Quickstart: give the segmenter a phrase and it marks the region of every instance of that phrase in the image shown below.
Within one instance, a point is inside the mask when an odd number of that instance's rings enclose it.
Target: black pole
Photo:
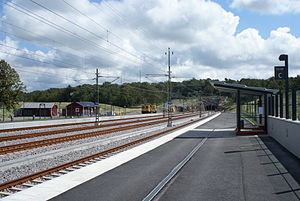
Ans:
[[[267,111],[267,94],[265,94],[264,97],[264,130],[267,131],[267,120],[268,116]]]
[[[258,110],[260,110],[262,109],[262,96],[259,96],[258,106]],[[262,125],[262,116],[261,111],[259,111],[259,124]]]
[[[278,117],[278,94],[276,94],[275,97],[275,116]]]
[[[257,102],[255,99],[254,104],[254,116],[256,122],[257,120]]]
[[[272,115],[272,108],[271,97],[268,97],[268,115]]]
[[[279,60],[282,61],[286,62],[285,63],[285,91],[286,103],[285,101],[286,105],[285,103],[286,111],[286,119],[289,119],[289,93],[288,95],[289,91],[289,84],[288,77],[289,79],[288,70],[288,55],[284,54],[283,54],[279,56]]]
[[[283,118],[283,95],[280,91],[279,98],[280,96],[280,118]]]
[[[297,119],[297,115],[296,100],[296,90],[294,89],[292,89],[292,120],[296,120]]]
[[[274,116],[275,116],[275,111],[274,113],[275,109],[275,102],[274,97],[275,96],[271,95],[271,115]]]
[[[241,117],[240,111],[241,113],[240,108],[240,90],[237,90],[236,100],[237,106],[236,115],[237,113],[237,132],[240,132],[241,128],[240,115]]]

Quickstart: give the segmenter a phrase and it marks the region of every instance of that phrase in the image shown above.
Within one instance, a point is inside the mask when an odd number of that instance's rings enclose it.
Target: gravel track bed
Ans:
[[[147,137],[164,130],[168,130],[170,128],[165,127],[162,129],[148,132],[144,132],[128,138],[116,141],[103,145],[96,145],[91,148],[78,151],[72,151],[66,154],[65,154],[51,158],[39,160],[29,164],[14,167],[5,171],[0,171],[1,176],[0,179],[0,183],[8,181],[40,171],[66,163],[81,158],[109,149],[140,139]],[[1,160],[2,161],[6,161],[16,159],[18,158],[45,152],[62,148],[67,146],[71,146],[77,144],[81,144],[117,135],[128,134],[128,131],[117,132],[117,133],[100,136],[74,141],[39,148],[32,150],[27,150],[15,153],[5,154]],[[193,117],[188,119],[173,121],[174,125],[178,126],[189,121],[197,118]],[[144,129],[148,127],[136,129],[129,131],[132,132],[139,131]],[[148,126],[153,127],[154,126]]]
[[[140,124],[138,123],[132,123],[134,124],[118,125],[119,126],[103,127],[103,128],[101,127],[93,129],[79,131],[69,132],[58,134],[43,136],[32,138],[21,139],[9,141],[0,142],[0,147],[5,146],[18,144],[23,143],[32,142],[41,140],[50,139],[61,137],[64,137],[73,135],[86,133],[90,132],[101,131],[108,129],[117,128],[126,126]],[[153,122],[154,120],[152,121],[148,121],[147,123],[149,122]]]
[[[41,147],[33,149],[26,150],[17,152],[0,155],[0,162],[4,162],[7,161],[12,160],[30,155],[36,155],[34,154],[44,153],[51,150],[55,150],[63,148],[70,146],[92,142],[98,140],[107,138],[118,135],[126,134],[130,132],[139,131],[149,127],[151,127],[153,128],[154,126],[148,126],[146,127],[134,129],[127,131],[122,131],[108,134],[91,137],[78,140],[65,142],[63,143],[55,144],[48,146]],[[160,126],[162,124],[158,124],[155,126]]]
[[[90,126],[94,126],[96,124],[94,123],[88,123],[90,124],[72,125],[68,126],[64,126],[48,128],[36,129],[28,130],[16,131],[0,133],[0,137],[12,136],[17,135],[28,134],[40,132],[50,131],[54,131],[67,129],[76,128],[82,128]],[[111,124],[115,123],[124,122],[138,120],[140,119],[130,119],[126,120],[124,119],[120,119],[120,121],[104,122],[99,121],[101,125]],[[140,118],[143,119],[145,118]]]
[[[155,132],[151,132],[132,137],[117,141],[104,145],[96,146],[92,148],[79,151],[73,151],[67,154],[55,157],[51,159],[46,159],[40,160],[30,164],[24,165],[18,167],[14,167],[8,170],[4,171],[0,171],[0,173],[2,176],[0,179],[0,183],[3,183],[30,174],[64,164],[84,157],[104,151],[130,142],[150,136],[158,132],[159,131],[153,131]],[[168,128],[163,128],[165,129],[158,130],[161,131],[165,130]]]

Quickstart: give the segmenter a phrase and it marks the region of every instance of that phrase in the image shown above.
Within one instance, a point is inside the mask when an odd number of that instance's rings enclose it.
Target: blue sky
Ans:
[[[245,9],[235,9],[230,7],[232,0],[212,0],[220,5],[226,10],[231,12],[240,17],[240,22],[237,28],[237,33],[238,33],[245,29],[250,28],[254,28],[258,30],[261,35],[264,39],[268,38],[270,34],[270,31],[275,30],[279,27],[288,27],[291,29],[290,34],[291,32],[294,36],[299,37],[300,35],[300,14],[293,14],[289,13],[276,15],[274,14],[267,14],[269,13],[263,14],[259,13]],[[260,0],[263,1],[265,0]]]
[[[14,0],[13,4],[7,3],[4,10],[1,6],[2,19],[6,22],[0,29],[12,34],[0,34],[0,57],[10,63],[19,73],[28,90],[41,90],[53,87],[64,87],[68,85],[75,85],[91,83],[96,68],[101,68],[101,74],[121,77],[124,82],[135,82],[140,80],[139,75],[141,71],[143,81],[164,81],[164,78],[147,79],[145,75],[166,72],[167,68],[167,61],[164,53],[169,46],[174,52],[171,60],[172,72],[177,77],[204,79],[208,78],[223,80],[227,78],[233,79],[250,78],[266,79],[273,76],[273,65],[282,65],[278,60],[278,56],[283,53],[289,54],[291,77],[300,74],[300,0],[143,0],[94,0],[90,1],[76,0],[65,0],[69,5],[60,0],[47,1],[43,0]],[[37,20],[13,8],[12,5],[24,7],[28,11],[64,28],[68,31],[77,34],[81,39],[65,33],[46,24],[43,19]],[[86,31],[63,19],[65,18],[86,29]],[[109,29],[109,42],[100,39],[107,35]],[[44,8],[49,9],[63,17],[53,14]],[[183,81],[178,78],[173,81]],[[40,6],[32,2],[39,2]]]

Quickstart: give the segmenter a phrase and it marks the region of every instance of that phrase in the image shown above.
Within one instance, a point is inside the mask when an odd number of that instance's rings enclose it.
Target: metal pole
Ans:
[[[278,117],[278,94],[276,94],[275,97],[275,116]]]
[[[97,96],[96,105],[97,103],[96,108],[95,123],[95,125],[99,125],[99,81],[98,83],[99,76],[99,72],[97,68],[96,71],[96,84],[97,90],[97,94],[96,98]]]
[[[268,121],[267,123],[268,119],[268,114],[267,111],[268,113],[267,109],[268,111],[267,104],[268,97],[267,99],[267,94],[264,94],[264,130],[267,131],[267,128],[268,124],[267,126]]]
[[[262,96],[259,96],[258,106],[258,110],[263,110],[262,109]],[[259,111],[259,122],[260,126],[262,123],[262,116],[261,111]]]
[[[275,100],[273,95],[271,95],[271,115],[274,116],[275,116],[274,110],[275,108],[275,104],[274,101],[275,103],[274,99]]]
[[[171,99],[172,101],[171,94],[171,78],[170,63],[170,48],[168,48],[168,53],[167,51],[168,59],[168,120],[167,127],[172,127],[172,118],[170,109]]]
[[[39,116],[41,120],[41,104],[39,104]]]
[[[297,114],[296,99],[296,90],[294,89],[292,89],[292,120],[296,120],[297,118]]]
[[[280,118],[283,118],[283,95],[280,91],[279,95],[280,101],[280,107],[279,105],[280,109]]]
[[[240,98],[240,90],[237,90],[236,100],[237,106],[236,112],[237,114],[237,132],[240,132],[241,128],[241,121],[240,116],[241,118],[240,108],[241,110],[240,105],[241,107],[240,103],[241,105]]]
[[[289,91],[289,82],[288,78],[289,80],[288,71],[288,55],[285,55],[284,59],[285,63],[286,76],[285,79],[285,88],[286,104],[286,119],[289,119],[289,93],[288,95]]]

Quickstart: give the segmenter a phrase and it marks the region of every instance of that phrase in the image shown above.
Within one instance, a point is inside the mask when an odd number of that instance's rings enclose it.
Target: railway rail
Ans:
[[[0,147],[0,155],[31,149],[57,144],[65,142],[79,140],[81,139],[93,137],[117,132],[129,130],[142,127],[154,125],[166,122],[169,120],[162,119],[164,120],[160,120],[143,123],[120,127],[107,129],[99,131],[95,131],[67,136],[54,138],[24,143],[22,143]],[[196,116],[196,114],[187,114],[189,115],[178,116],[180,117],[173,118],[173,120],[178,120],[194,116]]]
[[[36,179],[41,178],[47,179],[54,177],[67,173],[68,171],[72,171],[79,168],[98,161],[102,159],[104,156],[116,153],[128,148],[139,144],[153,139],[176,130],[187,126],[196,123],[210,116],[206,116],[198,119],[169,129],[138,140],[133,141],[123,145],[109,149],[105,151],[67,163],[65,164],[32,174],[1,184],[0,185],[0,195],[10,195],[5,190],[9,189],[11,191],[19,191],[20,189],[14,186],[20,185],[24,187],[29,187],[34,185],[26,182],[41,183],[42,181]]]
[[[154,116],[156,117],[148,118],[144,119],[145,117],[142,119],[140,119],[132,121],[124,121],[126,120],[130,120],[133,118],[129,118],[121,120],[121,122],[108,124],[82,127],[73,128],[57,130],[40,132],[32,133],[28,134],[24,134],[7,136],[0,137],[0,142],[2,142],[16,140],[22,139],[39,137],[44,136],[53,135],[70,132],[74,132],[88,130],[99,128],[102,128],[116,126],[128,124],[138,123],[143,122],[161,119],[165,117],[160,117]],[[182,114],[178,115],[176,116],[185,116]]]
[[[52,128],[68,126],[74,126],[79,125],[92,124],[96,122],[94,121],[87,121],[89,122],[84,122],[70,123],[60,124],[50,125],[38,126],[26,127],[18,128],[2,129],[1,128],[0,133],[12,132],[21,131],[30,130],[39,129]],[[133,117],[121,119],[117,119],[101,120],[100,123],[112,122],[117,121],[129,120],[136,119],[140,119],[152,117],[154,116],[140,116],[138,117]],[[156,117],[162,116],[164,115],[153,115]]]

